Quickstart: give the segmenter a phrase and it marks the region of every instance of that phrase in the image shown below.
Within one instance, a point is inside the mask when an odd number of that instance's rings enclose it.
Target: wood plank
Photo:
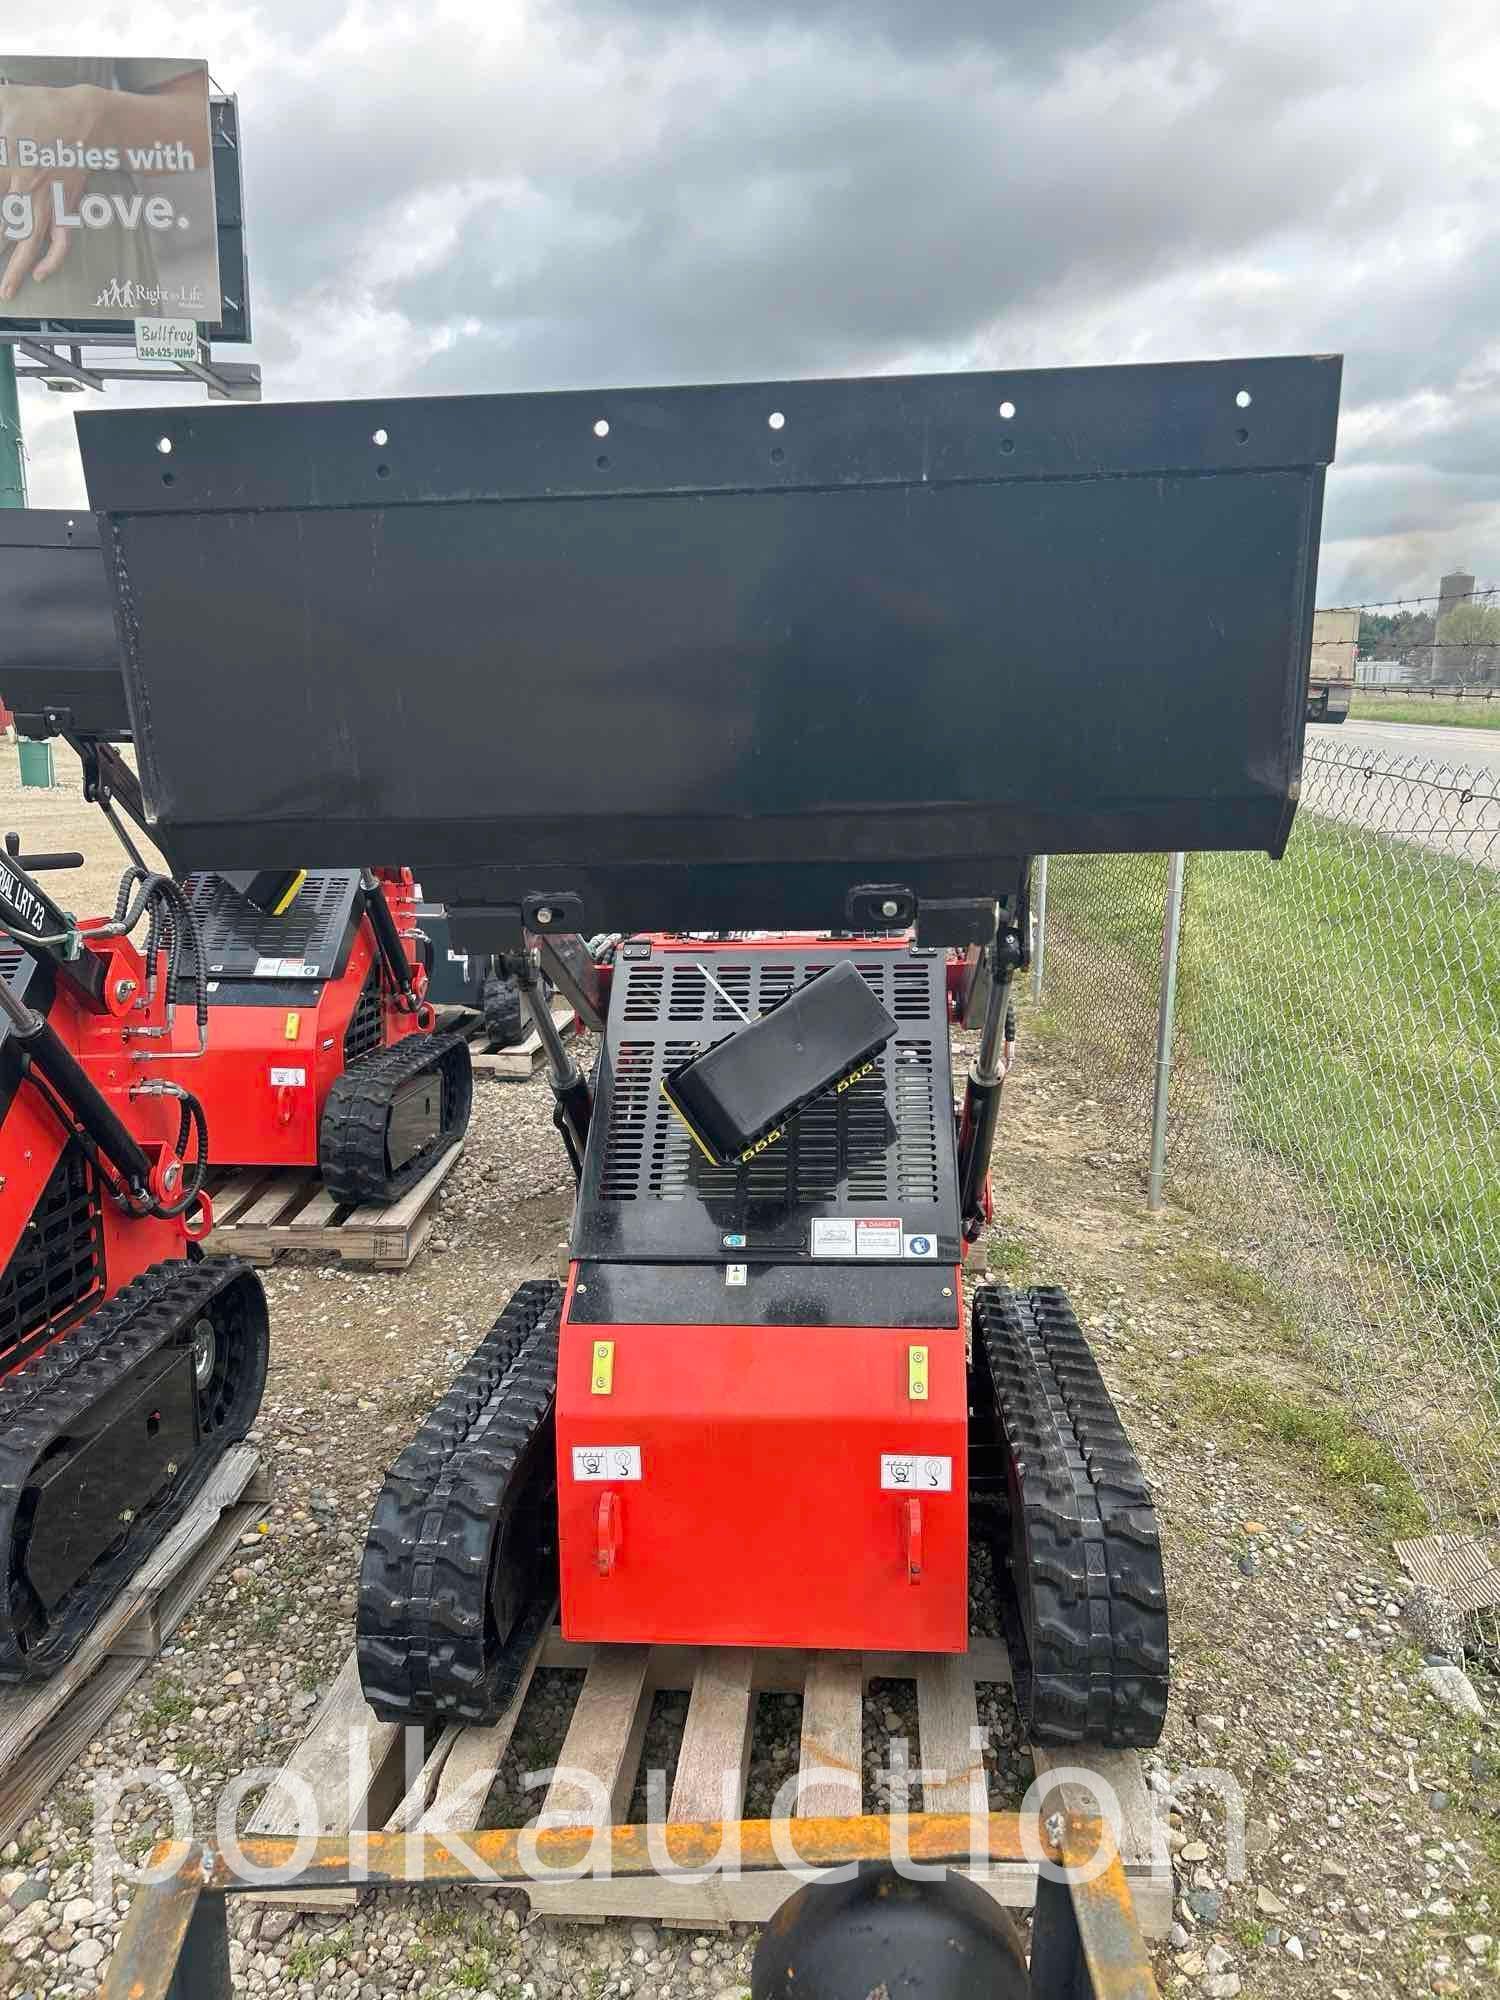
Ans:
[[[142,1651],[122,1655],[118,1649],[139,1626],[139,1616],[126,1627],[97,1668],[82,1679],[16,1758],[10,1759],[0,1774],[0,1845],[9,1840],[42,1803],[48,1791],[95,1737],[124,1697],[151,1665],[151,1657]],[[222,1516],[217,1528],[150,1609],[157,1645],[169,1635],[211,1579],[232,1556],[240,1535],[259,1513],[258,1505],[241,1502]]]
[[[382,1826],[405,1788],[402,1768],[403,1730],[399,1725],[380,1721],[362,1697],[356,1655],[350,1653],[318,1711],[313,1724],[264,1797],[251,1822],[250,1832],[297,1834],[301,1829],[328,1834],[346,1834],[358,1821]],[[308,1891],[267,1889],[251,1892],[255,1898],[284,1902],[296,1908],[331,1909],[346,1907],[359,1900],[357,1887]]]
[[[651,1703],[647,1688],[648,1646],[623,1645],[598,1648],[581,1689],[557,1763],[558,1771],[543,1802],[544,1825],[599,1825],[597,1800],[600,1795],[608,1806],[608,1824],[623,1820],[633,1788]],[[574,1774],[581,1774],[593,1783],[576,1783]]]
[[[527,1892],[534,1914],[570,1919],[619,1917],[648,1919],[675,1927],[732,1923],[766,1923],[802,1884],[783,1871],[760,1871],[733,1879],[719,1874],[691,1883],[648,1877],[531,1885]],[[1028,1909],[1035,1903],[1036,1869],[1027,1863],[1003,1863],[974,1876],[979,1887],[1003,1908]],[[1151,1938],[1164,1937],[1172,1922],[1172,1886],[1169,1878],[1149,1879],[1131,1876],[1132,1897],[1143,1934]]]
[[[545,1627],[528,1654],[509,1702],[495,1724],[463,1730],[439,1773],[435,1796],[421,1822],[424,1831],[477,1826],[511,1740],[534,1675],[542,1659],[547,1636]]]
[[[352,1824],[351,1815],[402,1732],[398,1725],[380,1721],[366,1703],[361,1689],[356,1656],[351,1652],[318,1710],[313,1725],[266,1794],[252,1819],[251,1832],[297,1834],[310,1795],[317,1817],[317,1832],[346,1832]],[[355,1799],[351,1803],[350,1776],[355,1779]]]
[[[151,1634],[157,1652],[173,1632],[211,1579],[238,1549],[240,1538],[259,1522],[265,1507],[260,1496],[245,1498],[222,1514],[215,1529],[184,1569],[163,1586],[156,1600],[139,1613],[109,1646],[109,1657],[155,1657],[142,1643],[141,1634]],[[258,1482],[252,1478],[246,1493]]]
[[[273,1225],[304,1189],[307,1183],[304,1177],[288,1173],[276,1177],[268,1189],[237,1219],[235,1227],[251,1229]]]
[[[256,1466],[257,1447],[240,1444],[226,1453],[187,1512],[137,1570],[101,1616],[76,1653],[48,1681],[37,1687],[19,1687],[0,1697],[0,1770],[6,1769],[111,1652],[114,1642],[135,1620],[141,1610],[212,1534],[224,1509],[238,1499]]]
[[[158,1629],[163,1643],[170,1638],[211,1579],[237,1553],[241,1537],[252,1529],[263,1516],[265,1504],[257,1499],[241,1502],[227,1511],[197,1554],[181,1573],[165,1585],[155,1607]]]
[[[263,1167],[240,1170],[229,1178],[217,1192],[210,1190],[210,1199],[216,1226],[231,1219],[266,1185],[269,1170]]]
[[[928,1658],[917,1674],[919,1754],[923,1778],[923,1803],[925,1811],[941,1813],[985,1813],[988,1809],[988,1789],[980,1743],[974,1674],[968,1656],[947,1655]]]
[[[402,1199],[389,1205],[366,1204],[336,1221],[342,1206],[322,1187],[316,1187],[295,1214],[290,1212],[312,1184],[305,1174],[280,1175],[237,1219],[220,1228],[217,1221],[208,1246],[224,1254],[237,1254],[264,1266],[285,1249],[331,1252],[351,1262],[400,1271],[409,1265],[432,1231],[432,1200],[463,1154],[462,1142],[446,1152]]]
[[[160,1650],[163,1639],[157,1605],[149,1605],[140,1610],[125,1629],[110,1645],[109,1656],[113,1658],[130,1657],[154,1659]]]
[[[755,1704],[751,1649],[704,1649],[695,1678],[679,1754],[668,1814],[668,1821],[738,1819],[742,1814]]]
[[[499,1080],[527,1080],[541,1069],[545,1062],[545,1053],[534,1027],[520,1043],[502,1050],[494,1050],[485,1046],[481,1022],[477,1034],[471,1038],[471,1064],[476,1074],[492,1076]],[[577,1017],[569,1003],[554,999],[551,1011],[561,1037],[565,1039],[575,1031]]]
[[[752,1684],[756,1692],[802,1693],[811,1654],[793,1648],[752,1648]],[[695,1683],[700,1648],[686,1645],[653,1646],[647,1682],[653,1691],[664,1689],[690,1692]],[[998,1638],[973,1637],[967,1654],[976,1682],[1010,1684],[1010,1668],[1004,1641]],[[916,1680],[923,1664],[935,1656],[900,1652],[863,1654],[863,1678],[866,1688],[874,1679]],[[586,1669],[593,1657],[592,1644],[566,1640],[556,1628],[548,1637],[541,1665],[550,1668]]]
[[[397,1807],[384,1824],[387,1832],[407,1831],[421,1823],[435,1795],[441,1773],[454,1747],[464,1732],[459,1725],[444,1725],[438,1731],[437,1736],[415,1775],[411,1778]]]
[[[962,1749],[961,1773],[942,1782],[955,1788],[955,1810],[967,1810],[970,1757],[982,1768],[978,1750],[970,1743],[965,1705],[976,1681],[1008,1681],[1009,1663],[1002,1641],[975,1638],[966,1656],[797,1654],[777,1649],[749,1649],[748,1656],[719,1654],[748,1675],[747,1707],[760,1687],[804,1687],[804,1715],[799,1812],[830,1811],[837,1815],[860,1811],[862,1686],[876,1676],[917,1682],[923,1767],[936,1765],[928,1740],[942,1751],[945,1769]],[[778,1871],[731,1879],[716,1874],[692,1883],[652,1878],[532,1884],[528,1891],[533,1914],[587,1921],[633,1916],[676,1927],[766,1922],[800,1884]],[[1108,1778],[1122,1804],[1121,1850],[1144,1934],[1162,1937],[1172,1922],[1171,1872],[1153,1872],[1150,1849],[1150,1800],[1138,1756],[1129,1752],[1052,1753],[1036,1751],[1037,1767],[1083,1761]],[[691,1745],[691,1704],[670,1816],[720,1817],[713,1777],[732,1769],[739,1738],[720,1732],[718,1766],[707,1747],[714,1733],[704,1729],[702,1757]],[[644,1719],[653,1687],[681,1687],[693,1661],[695,1702],[705,1656],[690,1648],[651,1648],[638,1714]],[[1035,1901],[1036,1872],[1026,1863],[969,1871],[982,1889],[1004,1907],[1027,1908]],[[592,1661],[595,1649],[566,1642],[554,1631],[542,1651],[543,1664],[575,1667]],[[572,1760],[566,1743],[558,1763]]]
[[[15,1756],[0,1769],[0,1844],[8,1842],[38,1809],[54,1785],[87,1748],[136,1682],[150,1669],[151,1661],[143,1657],[106,1660]]]
[[[289,1230],[300,1233],[329,1226],[340,1204],[334,1196],[324,1187],[319,1187],[307,1203],[286,1225]]]
[[[456,1165],[464,1149],[461,1141],[448,1149],[400,1200],[391,1204],[370,1204],[354,1210],[345,1223],[344,1228],[403,1229],[419,1215]]]
[[[1119,1848],[1128,1874],[1151,1864],[1154,1805],[1138,1752],[1081,1745],[1065,1749],[1034,1746],[1032,1752],[1038,1779],[1062,1768],[1095,1773],[1118,1801],[1120,1810]],[[1044,1794],[1043,1811],[1052,1799],[1060,1796],[1065,1809],[1091,1813],[1098,1812],[1100,1801],[1087,1782],[1067,1782]]]
[[[810,1657],[804,1691],[796,1812],[803,1817],[857,1817],[862,1811],[862,1726],[863,1672],[859,1654],[819,1652]]]

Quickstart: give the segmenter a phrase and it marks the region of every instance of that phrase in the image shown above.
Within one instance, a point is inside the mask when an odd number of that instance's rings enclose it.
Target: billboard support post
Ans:
[[[0,507],[17,508],[26,506],[26,497],[18,392],[13,349],[0,345]]]

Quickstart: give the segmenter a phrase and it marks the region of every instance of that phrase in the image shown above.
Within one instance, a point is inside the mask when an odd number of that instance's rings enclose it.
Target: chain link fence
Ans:
[[[1308,742],[1301,804],[1285,858],[1197,853],[1186,858],[1166,1136],[1165,1193],[1208,1217],[1228,1255],[1261,1271],[1364,1425],[1405,1467],[1433,1528],[1455,1537],[1438,1556],[1480,1575],[1451,1585],[1475,1643],[1500,1648],[1500,1609],[1483,1607],[1485,1568],[1500,1568],[1500,758],[1468,769],[1317,741]],[[1139,1133],[1143,1169],[1149,1154],[1169,857],[1051,857],[1041,1003]]]

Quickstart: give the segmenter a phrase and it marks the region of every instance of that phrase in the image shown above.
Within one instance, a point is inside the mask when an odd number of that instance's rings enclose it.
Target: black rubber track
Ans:
[[[0,1381],[0,1547],[4,1552],[4,1590],[0,1605],[0,1683],[45,1678],[69,1657],[134,1570],[179,1518],[229,1446],[243,1439],[259,1412],[268,1359],[268,1316],[264,1292],[255,1271],[240,1259],[218,1258],[154,1264],[34,1358]],[[46,1621],[25,1574],[25,1539],[34,1509],[33,1468],[61,1449],[89,1410],[170,1345],[190,1348],[195,1325],[206,1316],[215,1327],[217,1360],[209,1380],[197,1390],[199,1449],[154,1502],[136,1517]]]
[[[486,1724],[495,1721],[509,1700],[542,1621],[550,1616],[556,1588],[556,1482],[553,1426],[561,1289],[554,1281],[523,1283],[387,1477],[372,1516],[361,1567],[356,1647],[364,1696],[382,1719],[405,1723],[438,1719]]]
[[[1168,1617],[1158,1529],[1146,1480],[1064,1292],[1050,1288],[1021,1292],[982,1286],[973,1299],[975,1369],[985,1368],[1007,1451],[1008,1522],[994,1553],[1020,1715],[1032,1741],[1144,1748],[1156,1744],[1164,1727],[1169,1683]],[[1003,1588],[1007,1562],[1012,1591]]]
[[[513,978],[491,975],[484,980],[481,994],[484,1031],[489,1042],[499,1048],[509,1047],[524,1039],[526,1029],[519,987]]]
[[[336,1078],[326,1100],[319,1129],[319,1168],[325,1188],[337,1201],[358,1204],[389,1204],[404,1195],[466,1131],[472,1106],[472,1070],[467,1042],[461,1034],[448,1032],[439,1034],[413,1034],[365,1058]],[[387,1134],[391,1105],[400,1088],[429,1070],[440,1072],[442,1084],[440,1131],[435,1140],[393,1173],[388,1166]]]

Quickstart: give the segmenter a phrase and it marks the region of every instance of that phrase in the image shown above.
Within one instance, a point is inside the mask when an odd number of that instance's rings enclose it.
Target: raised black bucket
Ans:
[[[100,551],[97,521],[88,510],[0,509],[0,697],[15,714],[21,734],[40,737],[56,733],[49,712],[83,735],[119,740],[129,734],[129,725],[111,597]]]
[[[179,865],[224,868],[405,862],[449,904],[566,906],[571,928],[843,925],[860,885],[895,885],[930,903],[1014,893],[1021,856],[1042,852],[1283,847],[1297,791],[1324,466],[1333,458],[1340,362],[1318,357],[1145,367],[80,415],[79,431],[92,501],[103,512],[143,784]]]

